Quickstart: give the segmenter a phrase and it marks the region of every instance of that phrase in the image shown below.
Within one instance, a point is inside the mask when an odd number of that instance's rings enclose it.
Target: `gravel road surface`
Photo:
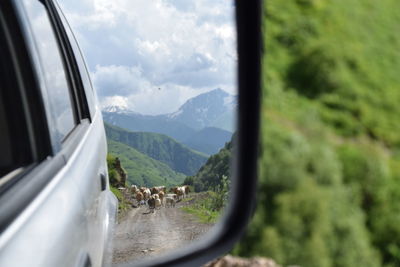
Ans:
[[[154,257],[168,251],[172,251],[187,244],[198,238],[208,231],[213,225],[209,224],[200,223],[194,215],[184,212],[179,208],[185,203],[177,203],[176,207],[172,208],[162,208],[152,213],[146,207],[134,208],[128,212],[126,216],[120,220],[115,229],[114,236],[113,266],[118,266],[118,264],[141,259]]]

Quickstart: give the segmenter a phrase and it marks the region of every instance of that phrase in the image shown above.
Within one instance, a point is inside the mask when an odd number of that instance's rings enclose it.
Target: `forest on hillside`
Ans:
[[[233,150],[235,134],[231,141],[227,142],[223,148],[221,148],[219,152],[209,157],[205,164],[201,167],[195,175],[186,177],[183,184],[191,186],[195,192],[210,191],[217,191],[223,185],[224,181],[223,177],[230,181],[231,177],[231,162]]]
[[[257,209],[245,235],[233,251],[238,256],[268,256],[283,265],[297,265],[311,267],[390,266],[400,266],[400,122],[400,77],[398,73],[400,64],[400,2],[393,0],[299,0],[291,1],[269,0],[263,2],[263,35],[262,82],[263,94],[261,116],[261,154],[259,162],[259,187]]]

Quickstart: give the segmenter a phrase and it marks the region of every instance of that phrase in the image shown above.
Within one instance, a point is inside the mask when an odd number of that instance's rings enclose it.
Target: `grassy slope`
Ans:
[[[397,29],[400,22],[400,2],[391,0],[379,1],[335,0],[306,0],[286,1],[273,0],[264,2],[263,19],[264,49],[262,83],[263,88],[262,131],[258,203],[257,210],[246,235],[235,249],[235,253],[248,256],[263,255],[275,258],[279,263],[307,266],[398,266],[400,259],[400,235],[399,218],[400,186],[399,133],[400,97],[398,67],[400,63],[400,36]]]
[[[188,175],[194,175],[201,166],[207,160],[207,156],[205,154],[192,150],[185,146],[177,142],[173,139],[165,135],[155,133],[135,132],[130,132],[124,129],[106,124],[105,123],[108,140],[109,139],[123,143],[147,155],[152,158],[163,162],[169,166],[174,170]]]
[[[110,154],[117,155],[120,159],[122,164],[128,175],[127,179],[129,183],[142,186],[169,185],[181,184],[185,177],[182,173],[175,172],[167,165],[159,161],[153,159],[128,146],[118,142],[110,140],[108,140],[108,150]]]

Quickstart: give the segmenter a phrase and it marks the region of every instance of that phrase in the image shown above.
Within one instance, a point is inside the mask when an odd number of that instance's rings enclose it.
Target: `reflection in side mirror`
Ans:
[[[87,6],[85,12],[67,6],[66,10],[82,44],[99,95],[108,143],[108,169],[111,188],[119,201],[118,223],[115,229],[113,263],[117,264],[153,258],[184,247],[203,237],[218,222],[228,202],[231,179],[230,168],[234,146],[231,139],[236,131],[237,96],[236,75],[237,69],[236,40],[233,3],[229,1],[132,1],[123,3],[116,1],[105,6],[94,4]]]

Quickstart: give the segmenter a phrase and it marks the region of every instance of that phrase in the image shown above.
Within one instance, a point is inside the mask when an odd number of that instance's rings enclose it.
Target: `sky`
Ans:
[[[66,16],[74,31],[87,62],[102,107],[116,105],[144,114],[161,114],[175,112],[187,99],[219,87],[231,94],[236,94],[236,69],[237,65],[236,36],[234,21],[234,9],[232,0],[59,0]]]

